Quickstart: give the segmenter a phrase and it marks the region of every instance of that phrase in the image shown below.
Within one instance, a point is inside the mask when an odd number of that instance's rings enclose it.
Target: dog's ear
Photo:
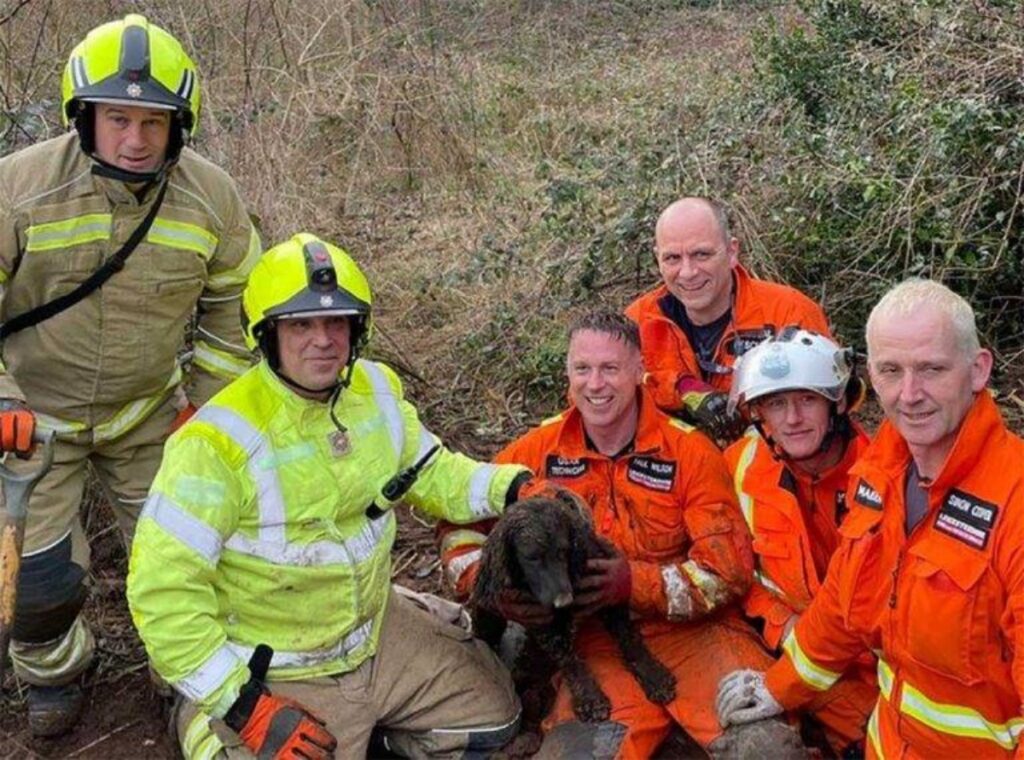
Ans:
[[[511,537],[510,520],[503,518],[498,520],[488,537],[482,552],[480,568],[473,590],[472,597],[474,605],[494,610],[499,595],[508,583],[509,572],[508,568],[511,552]]]
[[[586,563],[589,556],[589,535],[590,527],[582,516],[570,510],[566,510],[563,517],[567,521],[570,540],[570,554],[569,558],[570,576],[573,580],[581,578],[586,573]]]

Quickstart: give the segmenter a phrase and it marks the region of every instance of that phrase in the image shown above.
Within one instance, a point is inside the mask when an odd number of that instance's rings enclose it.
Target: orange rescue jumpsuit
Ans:
[[[680,394],[710,390],[728,391],[731,385],[731,372],[703,373],[699,365],[695,353],[682,329],[662,311],[658,300],[670,295],[666,287],[662,285],[639,297],[626,308],[625,314],[639,325],[644,364],[646,369],[645,383],[659,407],[674,412],[684,405]],[[796,325],[829,336],[828,323],[821,307],[799,291],[789,286],[753,278],[741,265],[733,268],[735,286],[732,307],[732,320],[720,339],[713,360],[725,370],[732,367],[737,357],[787,326]]]
[[[665,707],[649,702],[624,664],[617,647],[596,619],[582,622],[576,638],[577,649],[612,702],[611,720],[627,727],[617,755],[624,758],[649,758],[676,722],[704,747],[723,733],[713,709],[718,680],[739,667],[767,668],[772,662],[755,633],[739,616],[734,604],[749,588],[752,566],[750,542],[722,456],[709,440],[687,425],[660,412],[643,391],[639,419],[633,450],[614,459],[587,448],[580,413],[574,408],[539,425],[498,454],[496,462],[525,464],[537,475],[572,489],[591,507],[596,530],[628,557],[632,575],[631,606],[648,648],[678,677],[677,698]],[[484,536],[473,540],[465,527],[445,534],[441,553],[449,578],[465,590]],[[568,690],[563,683],[544,729],[575,719]],[[680,619],[692,608],[691,620]]]
[[[785,625],[792,616],[803,614],[820,588],[829,561],[840,541],[838,526],[846,510],[846,496],[849,470],[871,441],[857,426],[841,461],[815,477],[799,468],[786,466],[771,450],[767,443],[753,430],[725,451],[725,457],[733,478],[743,514],[752,533],[755,559],[754,582],[743,604],[748,616],[764,620],[763,638],[773,650],[779,650]],[[830,743],[837,752],[864,738],[866,722],[878,696],[874,658],[866,653],[832,686],[804,708],[823,724]]]
[[[870,758],[1005,758],[1022,755],[1017,743],[1024,726],[1021,707],[1024,693],[1024,656],[1017,657],[1017,648],[1024,648],[1024,440],[1008,432],[989,393],[979,393],[963,422],[947,461],[928,489],[928,512],[907,537],[905,529],[904,483],[911,456],[906,444],[889,421],[883,424],[872,444],[851,471],[851,509],[839,530],[843,538],[821,590],[784,644],[785,655],[767,672],[766,686],[786,708],[795,708],[831,686],[867,647],[878,653],[878,678],[881,695],[867,727]]]

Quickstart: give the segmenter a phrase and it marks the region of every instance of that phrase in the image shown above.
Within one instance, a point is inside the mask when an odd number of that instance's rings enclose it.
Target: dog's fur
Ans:
[[[577,717],[586,722],[600,722],[610,717],[610,702],[574,648],[575,623],[569,606],[579,580],[585,575],[587,559],[614,557],[615,548],[594,533],[588,509],[570,499],[537,497],[511,504],[487,539],[471,601],[475,633],[496,649],[507,623],[494,612],[503,589],[526,591],[541,603],[553,608],[554,620],[549,626],[527,629],[527,643],[512,673],[522,694],[523,681],[543,689],[553,673],[540,673],[536,656],[564,673]],[[603,609],[596,614],[620,647],[626,664],[650,700],[663,705],[675,698],[675,678],[669,670],[650,653],[631,620],[626,604]],[[524,730],[529,730],[527,723],[544,717],[529,714],[536,709],[523,694]]]

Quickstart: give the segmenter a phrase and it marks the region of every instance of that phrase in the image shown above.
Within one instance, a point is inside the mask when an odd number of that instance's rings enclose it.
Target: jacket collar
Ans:
[[[940,493],[964,479],[976,465],[986,448],[997,446],[1006,427],[990,392],[986,389],[978,393],[963,420],[951,450],[931,486],[933,492]],[[896,480],[902,477],[911,459],[909,447],[894,425],[887,419],[880,427],[875,439],[853,470],[856,474],[867,474],[873,470],[883,472],[888,478]]]

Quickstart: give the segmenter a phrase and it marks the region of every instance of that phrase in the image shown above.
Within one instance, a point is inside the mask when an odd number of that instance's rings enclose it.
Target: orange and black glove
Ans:
[[[6,398],[0,400],[0,452],[14,452],[21,460],[30,458],[35,447],[33,436],[36,426],[36,420],[35,416],[25,403],[16,399]]]
[[[689,378],[683,378],[677,383],[682,403],[681,415],[723,448],[742,436],[747,424],[738,410],[730,412],[728,406],[729,394],[708,388],[696,389]]]
[[[224,717],[225,723],[239,735],[245,745],[261,760],[328,760],[333,757],[338,741],[325,727],[325,723],[295,701],[271,695],[263,681],[272,656],[272,649],[263,643],[256,647],[249,664],[251,678],[242,688],[238,697]]]
[[[632,574],[628,559],[622,553],[610,558],[590,559],[587,563],[586,573],[577,585],[577,593],[573,602],[574,612],[581,616],[589,615],[606,607],[628,603],[631,595]]]
[[[178,412],[171,424],[169,431],[169,433],[174,433],[181,427],[196,413],[197,409],[191,402],[188,402],[185,407]]]

